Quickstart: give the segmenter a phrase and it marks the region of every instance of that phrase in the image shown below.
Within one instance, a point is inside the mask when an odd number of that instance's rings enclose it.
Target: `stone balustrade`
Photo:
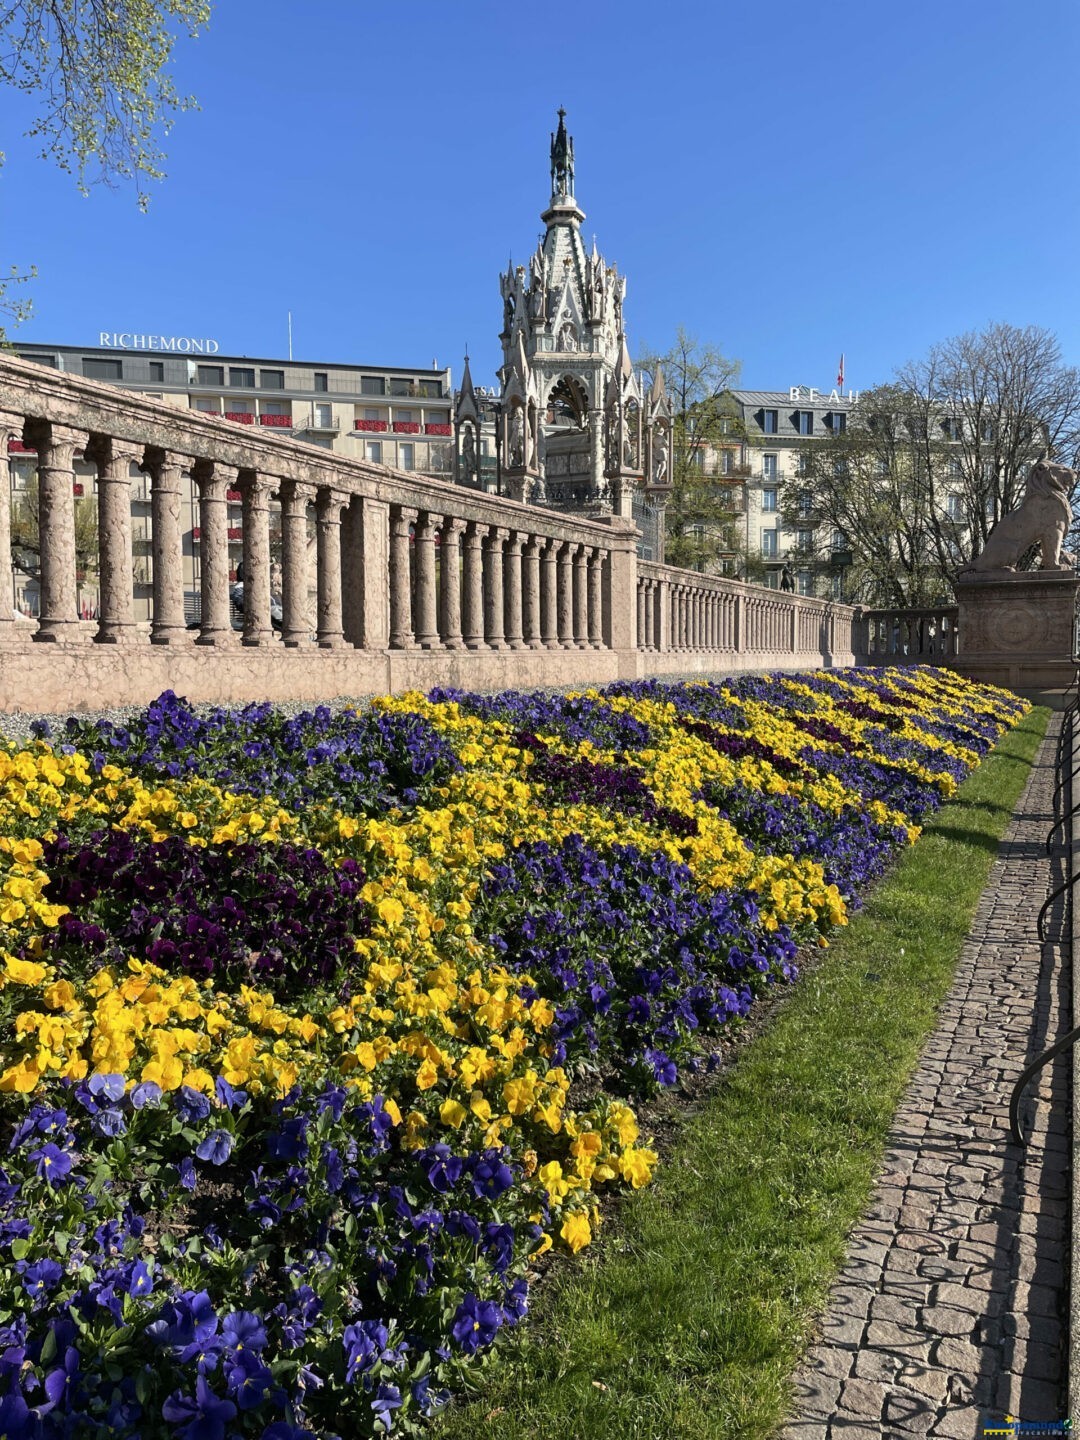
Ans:
[[[893,665],[914,664],[949,665],[959,654],[958,606],[953,605],[928,608],[873,609],[862,612],[863,633],[858,646],[868,663]]]
[[[643,673],[666,674],[825,666],[856,663],[860,653],[859,612],[847,606],[639,560],[637,564],[637,641]]]
[[[48,710],[142,703],[168,687],[199,701],[314,699],[456,685],[477,689],[602,683],[652,674],[850,663],[855,659],[856,612],[849,608],[636,560],[634,524],[616,515],[586,520],[357,460],[113,387],[0,356],[0,444],[37,451],[41,610],[36,625],[15,622],[7,597],[12,594],[9,485],[0,491],[0,709]],[[96,469],[99,601],[96,627],[79,621],[74,508],[76,456]],[[133,617],[132,474],[148,476],[152,602],[148,626]],[[243,623],[236,631],[230,606],[229,505],[242,505]],[[183,550],[197,543],[198,620],[195,629],[185,625]],[[183,477],[197,492],[198,529],[182,533]],[[272,624],[271,551],[280,545],[280,631]]]

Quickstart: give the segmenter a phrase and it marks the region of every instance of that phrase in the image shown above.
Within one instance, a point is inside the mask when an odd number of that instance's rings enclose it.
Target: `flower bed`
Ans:
[[[283,716],[264,706],[200,716],[168,693],[126,728],[70,721],[67,734],[0,754],[0,1091],[5,1092],[0,1185],[0,1434],[219,1437],[359,1436],[413,1431],[526,1313],[530,1261],[554,1244],[577,1252],[594,1238],[604,1191],[647,1184],[657,1159],[640,1134],[632,1102],[697,1067],[766,990],[794,979],[797,945],[823,943],[897,851],[1025,707],[1013,697],[941,672],[864,670],[686,685],[623,684],[577,696],[435,694],[380,700],[369,711]]]

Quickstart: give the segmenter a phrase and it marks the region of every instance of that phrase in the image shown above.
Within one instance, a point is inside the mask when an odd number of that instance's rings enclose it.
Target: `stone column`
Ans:
[[[465,522],[453,516],[444,516],[441,523],[440,536],[440,575],[442,642],[445,648],[452,650],[463,649],[461,599],[461,539]]]
[[[129,643],[137,639],[134,617],[130,466],[143,458],[143,447],[118,441],[110,437],[94,435],[85,449],[86,458],[96,465],[98,472],[98,537],[100,600],[98,629],[94,642],[108,644]]]
[[[504,632],[503,548],[508,537],[508,531],[498,527],[490,527],[484,549],[484,607],[485,637],[488,647],[497,651],[507,650]]]
[[[575,647],[581,649],[589,648],[588,631],[588,569],[587,548],[583,545],[577,545],[574,550],[573,563],[573,606]]]
[[[349,498],[326,487],[318,489],[316,505],[317,543],[317,645],[324,649],[335,649],[341,647],[344,638],[342,604],[340,520],[342,508]]]
[[[309,583],[307,510],[314,493],[313,487],[294,481],[285,481],[281,488],[282,538],[282,577],[283,641],[288,648],[298,648],[309,643],[313,628],[309,608]]]
[[[410,567],[410,525],[417,517],[417,511],[403,506],[391,506],[389,571],[390,587],[390,627],[389,644],[391,649],[405,650],[413,647],[412,608],[412,593]]]
[[[183,547],[181,525],[182,501],[182,472],[193,464],[187,457],[157,449],[149,449],[142,468],[151,478],[152,615],[150,640],[152,644],[176,644],[187,641],[184,599]]]
[[[522,552],[522,589],[523,633],[526,646],[531,649],[542,648],[541,609],[540,553],[541,542],[536,536],[529,536]]]
[[[637,630],[639,647],[644,647],[647,622],[646,593],[646,582],[639,581],[637,592]]]
[[[644,645],[646,651],[656,651],[655,631],[656,587],[655,582],[651,580],[646,580]]]
[[[558,634],[560,646],[564,648],[574,648],[574,619],[573,606],[574,596],[573,573],[573,559],[575,547],[568,543],[561,546],[558,553]]]
[[[66,632],[71,633],[78,620],[74,512],[74,451],[85,439],[82,432],[41,420],[27,426],[28,442],[37,448],[39,481],[38,514],[40,557],[40,619],[33,639],[42,642],[57,642]]]
[[[522,547],[526,537],[517,532],[512,532],[506,542],[503,559],[504,570],[505,634],[506,643],[511,650],[520,650],[525,648],[522,611]]]
[[[415,609],[416,643],[426,651],[440,646],[437,618],[435,545],[436,517],[429,512],[424,511],[419,514],[415,527],[414,544],[415,570]]]
[[[604,552],[598,548],[587,552],[588,580],[588,639],[590,648],[599,649],[603,648],[603,572]]]
[[[541,607],[541,640],[545,648],[559,648],[558,617],[558,553],[561,543],[553,539],[547,539],[543,544],[540,559]]]
[[[273,634],[270,612],[270,571],[269,498],[275,482],[250,470],[241,470],[238,481],[242,499],[242,518],[243,606],[244,614],[242,644],[249,647],[265,646],[271,642]]]
[[[0,412],[0,636],[11,632],[6,628],[14,624],[14,575],[11,546],[11,468],[8,456],[8,445],[11,440],[23,441],[24,418],[14,413]]]
[[[485,649],[484,630],[483,579],[483,539],[487,528],[477,522],[468,522],[465,531],[463,545],[463,637],[466,648],[476,650]]]
[[[200,631],[195,644],[206,646],[223,646],[233,643],[229,589],[228,520],[227,490],[233,487],[238,472],[236,467],[215,461],[197,460],[192,471],[199,493],[201,614]]]
[[[390,607],[389,558],[390,530],[390,508],[387,502],[365,496],[361,500],[360,528],[362,540],[362,573],[360,587],[362,606],[362,644],[365,649],[384,652],[389,646]]]

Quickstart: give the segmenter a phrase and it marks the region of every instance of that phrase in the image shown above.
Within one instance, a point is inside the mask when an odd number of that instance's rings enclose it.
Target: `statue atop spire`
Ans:
[[[565,109],[561,106],[558,111],[559,120],[558,129],[551,137],[551,170],[552,190],[553,196],[574,199],[574,156],[573,139],[568,135],[565,125]]]

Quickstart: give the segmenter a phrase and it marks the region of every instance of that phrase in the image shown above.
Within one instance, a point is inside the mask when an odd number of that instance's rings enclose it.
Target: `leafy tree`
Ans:
[[[140,208],[148,204],[147,183],[163,176],[159,135],[167,135],[177,114],[196,102],[177,93],[168,70],[178,30],[195,36],[210,18],[209,0],[27,0],[0,8],[0,82],[31,98],[33,114],[27,136],[40,144],[40,155],[74,174],[81,190],[93,183],[133,179]],[[21,275],[17,267],[0,284],[0,317],[17,324],[29,311],[25,300],[12,299],[9,286],[32,275]]]
[[[1028,470],[1042,452],[1073,465],[1080,442],[1080,371],[1063,364],[1056,336],[1042,328],[994,324],[981,332],[965,334],[933,346],[924,358],[900,367],[893,382],[862,392],[844,431],[815,443],[804,452],[803,472],[786,480],[780,496],[785,527],[816,526],[818,567],[827,567],[833,532],[840,532],[853,552],[848,597],[877,605],[917,606],[937,604],[951,596],[957,575],[977,557],[996,521],[1021,502]]]
[[[11,537],[12,557],[17,567],[25,574],[36,577],[40,572],[40,547],[38,478],[36,471],[24,491],[15,493],[11,519]],[[81,571],[96,570],[98,555],[98,520],[97,501],[92,497],[76,497],[74,502],[75,553],[77,569]]]
[[[743,550],[740,525],[742,472],[722,473],[719,460],[725,441],[731,445],[741,434],[741,424],[727,394],[739,371],[739,364],[679,327],[673,344],[663,355],[648,350],[639,356],[637,364],[652,376],[660,368],[674,413],[671,475],[673,483],[666,510],[665,557],[668,563],[701,571],[716,568],[721,557],[738,562]]]

